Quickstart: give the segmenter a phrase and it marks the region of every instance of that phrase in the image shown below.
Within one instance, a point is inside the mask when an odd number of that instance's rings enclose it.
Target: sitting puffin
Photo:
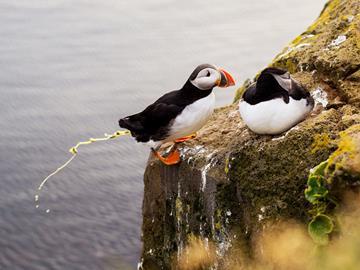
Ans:
[[[234,80],[230,74],[224,70],[208,64],[201,64],[192,73],[184,85],[180,90],[172,91],[164,95],[154,102],[141,112],[118,120],[120,127],[130,130],[131,134],[138,142],[149,143],[153,152],[161,161],[167,165],[177,164],[180,160],[180,155],[176,147],[176,143],[185,141],[195,137],[198,130],[203,127],[213,113],[215,102],[215,96],[212,91],[215,86],[227,87],[235,84]],[[158,151],[162,144],[167,142],[174,142],[174,146],[165,158]]]
[[[258,134],[268,134],[272,135],[279,134],[289,129],[306,118],[306,116],[310,113],[314,106],[314,101],[309,92],[304,89],[301,85],[292,78],[288,72],[277,68],[267,68],[261,72],[256,82],[249,87],[244,93],[239,103],[239,109],[241,117],[247,126],[254,132]]]

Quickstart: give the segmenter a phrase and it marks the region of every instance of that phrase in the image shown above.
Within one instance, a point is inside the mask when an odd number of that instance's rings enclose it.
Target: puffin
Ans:
[[[181,89],[166,93],[139,113],[124,117],[119,120],[119,126],[130,131],[131,136],[135,138],[137,142],[146,143],[151,146],[151,150],[156,157],[166,165],[173,165],[180,162],[180,154],[177,148],[177,144],[196,137],[196,132],[204,126],[214,111],[215,103],[215,96],[213,92],[213,87],[228,87],[236,84],[233,78],[228,72],[223,69],[210,64],[203,64],[196,67]],[[169,151],[164,156],[158,151],[162,145],[169,142],[173,143]]]
[[[245,90],[239,102],[239,110],[241,117],[249,129],[258,134],[276,135],[285,132],[306,118],[312,110],[314,106],[314,101],[310,94],[306,89],[290,76],[290,72],[278,68],[270,67],[263,70],[259,76],[256,82],[251,85]]]

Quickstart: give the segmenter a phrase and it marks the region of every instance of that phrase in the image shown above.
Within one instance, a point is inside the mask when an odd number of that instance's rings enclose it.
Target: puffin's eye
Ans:
[[[210,77],[210,73],[211,75],[210,71],[207,71],[206,77]]]

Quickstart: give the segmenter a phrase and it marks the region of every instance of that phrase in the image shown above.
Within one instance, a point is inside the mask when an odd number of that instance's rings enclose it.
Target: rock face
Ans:
[[[328,158],[338,147],[339,133],[350,128],[349,133],[357,144],[353,153],[341,153],[347,157],[347,166],[341,167],[351,179],[351,186],[359,185],[360,145],[360,17],[358,0],[333,0],[328,2],[317,21],[285,48],[270,65],[288,69],[297,80],[311,91],[318,104],[310,117],[287,132],[278,136],[263,136],[257,135],[248,130],[241,120],[237,108],[237,103],[216,110],[211,120],[198,134],[197,138],[180,146],[183,157],[181,164],[174,166],[165,166],[158,161],[150,158],[144,176],[145,188],[143,206],[143,238],[142,269],[177,269],[177,259],[183,251],[189,236],[194,235],[215,243],[217,258],[225,258],[237,250],[241,250],[245,257],[251,257],[253,251],[252,244],[254,236],[269,220],[286,219],[294,219],[304,223],[309,221],[308,209],[309,205],[304,196],[309,170]],[[250,82],[250,79],[238,90],[235,102],[240,98],[242,92]],[[219,269],[227,268],[225,260],[219,259],[215,265]],[[349,186],[345,180],[345,188]]]

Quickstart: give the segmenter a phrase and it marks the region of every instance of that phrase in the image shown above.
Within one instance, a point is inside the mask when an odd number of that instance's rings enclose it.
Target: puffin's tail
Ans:
[[[119,120],[119,126],[126,129],[130,130],[133,134],[134,133],[141,131],[143,128],[140,121],[134,121],[130,118],[132,117],[126,117]]]
[[[149,140],[149,136],[144,132],[144,128],[142,124],[139,120],[132,116],[128,116],[130,117],[126,117],[119,120],[119,126],[123,128],[128,129],[131,133],[132,136],[139,142],[146,142]]]

